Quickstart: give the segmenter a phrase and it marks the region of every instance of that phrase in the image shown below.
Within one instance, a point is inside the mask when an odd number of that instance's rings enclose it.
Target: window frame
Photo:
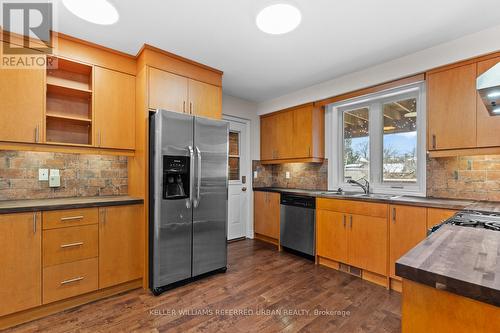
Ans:
[[[242,177],[241,166],[241,131],[233,130],[229,130],[228,133],[233,133],[237,134],[238,136],[238,155],[232,155],[228,154],[228,180],[229,184],[242,184],[241,175]],[[232,158],[237,158],[238,160],[238,165],[239,175],[238,179],[234,179],[232,180],[230,179],[229,160]],[[228,135],[229,138],[229,134]]]
[[[325,149],[327,157],[330,162],[328,166],[329,172],[328,186],[329,190],[336,190],[340,188],[350,191],[363,191],[357,186],[344,182],[344,130],[343,115],[345,111],[366,107],[369,109],[369,154],[370,158],[369,175],[370,185],[372,193],[382,193],[386,194],[426,196],[426,95],[425,82],[418,82],[391,89],[331,104],[327,106],[325,126]],[[416,183],[397,182],[385,183],[383,181],[383,104],[396,100],[401,100],[407,98],[417,98],[417,179]]]

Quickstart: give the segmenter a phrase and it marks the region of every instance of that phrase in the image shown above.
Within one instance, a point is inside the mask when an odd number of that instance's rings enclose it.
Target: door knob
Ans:
[[[245,192],[246,192],[247,188],[246,187],[242,187],[242,191]]]

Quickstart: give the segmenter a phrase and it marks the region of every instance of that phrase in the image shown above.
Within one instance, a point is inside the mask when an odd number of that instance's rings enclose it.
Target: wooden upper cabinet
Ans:
[[[188,112],[187,106],[188,100],[188,79],[185,77],[177,75],[161,70],[155,68],[149,67],[149,109],[162,109],[181,113]]]
[[[293,154],[293,158],[302,158],[306,157],[311,158],[324,158],[324,109],[309,105],[293,110],[293,138],[292,136]]]
[[[324,157],[324,109],[315,107],[312,103],[305,105],[267,115],[261,117],[261,158],[264,162],[279,163],[291,162],[295,161],[300,162],[320,162]]]
[[[144,260],[143,251],[143,240],[144,234],[141,219],[141,214],[142,206],[138,205],[122,206],[100,208],[99,235],[99,288],[101,289],[129,281],[142,278],[142,264]]]
[[[254,191],[254,233],[276,240],[280,239],[279,238],[280,210],[280,194],[277,193]]]
[[[45,88],[45,69],[0,69],[0,141],[5,141],[27,143],[42,142],[42,132],[44,120]]]
[[[95,103],[96,136],[96,141],[97,145],[104,148],[127,149],[135,149],[135,77],[130,75],[99,67],[95,67],[95,85],[94,89]]]
[[[198,116],[216,119],[222,119],[222,88],[217,86],[194,80],[189,79],[188,83],[189,87],[188,91],[189,99],[189,113]]]
[[[427,89],[428,107],[427,111],[428,123],[428,150],[435,150],[471,148],[476,147],[476,72],[476,63],[466,65],[428,74],[427,81]]]
[[[419,207],[396,205],[390,205],[389,236],[390,240],[389,249],[390,254],[389,257],[390,266],[389,271],[392,278],[401,279],[395,275],[395,262],[407,252],[417,245],[421,241],[426,238],[427,230],[427,208]]]
[[[274,153],[277,139],[276,130],[276,117],[262,117],[260,123],[261,121],[261,129],[260,127],[261,134],[260,151],[262,160],[270,160],[274,159]]]
[[[477,147],[487,147],[500,146],[500,116],[491,116],[485,106],[478,92],[476,95],[477,105]],[[500,57],[494,58],[477,63],[477,76],[479,76],[500,62]]]
[[[283,112],[276,115],[275,129],[276,133],[276,139],[274,142],[275,152],[274,159],[288,159],[293,158],[294,154],[294,147],[292,147],[293,137],[293,113],[289,111],[290,112]]]
[[[41,288],[41,237],[42,233],[40,213],[20,213],[18,214],[10,214],[0,215],[0,265],[1,269],[0,280],[0,316],[5,315],[37,306],[41,304],[42,293]]]

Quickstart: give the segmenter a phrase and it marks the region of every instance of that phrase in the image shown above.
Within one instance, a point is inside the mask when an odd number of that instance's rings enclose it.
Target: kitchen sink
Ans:
[[[380,194],[378,194],[373,193],[367,194],[363,193],[360,193],[352,195],[353,197],[364,198],[378,199],[382,199],[386,200],[395,199],[401,196],[396,195]]]

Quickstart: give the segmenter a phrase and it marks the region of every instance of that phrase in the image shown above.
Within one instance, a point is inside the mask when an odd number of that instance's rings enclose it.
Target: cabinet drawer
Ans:
[[[93,291],[98,289],[98,259],[94,258],[85,260],[43,268],[43,304],[45,304],[78,295]]]
[[[93,258],[98,256],[98,225],[90,225],[88,226],[84,226],[46,230],[43,231],[43,265],[44,267],[66,263],[89,258]]]
[[[317,209],[327,210],[344,213],[351,214],[374,217],[379,217],[386,218],[388,215],[388,205],[386,204],[357,201],[349,200],[333,199],[317,198]]]
[[[83,209],[76,209],[66,210],[50,211],[44,212],[42,217],[43,221],[43,229],[50,229],[66,227],[82,225],[98,224],[98,208],[85,208]]]

